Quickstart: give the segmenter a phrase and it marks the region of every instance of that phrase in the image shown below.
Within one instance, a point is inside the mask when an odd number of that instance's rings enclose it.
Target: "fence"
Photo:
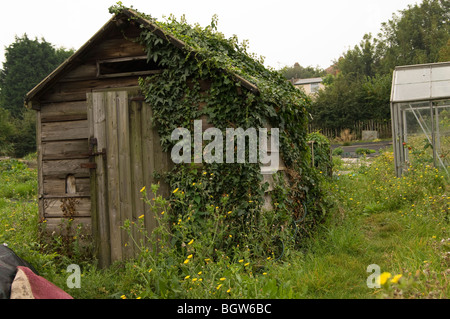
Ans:
[[[331,128],[324,127],[319,124],[315,123],[309,123],[308,128],[309,133],[312,132],[318,131],[322,134],[331,139],[340,138],[343,131],[349,128],[351,136],[351,139],[356,140],[361,139],[362,135],[362,131],[368,130],[371,131],[378,131],[378,138],[383,139],[392,137],[392,132],[391,121],[367,120],[369,121],[359,121],[345,127]]]

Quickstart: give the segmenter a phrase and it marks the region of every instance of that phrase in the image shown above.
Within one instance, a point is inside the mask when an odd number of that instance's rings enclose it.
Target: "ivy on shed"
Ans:
[[[158,64],[163,72],[139,79],[147,103],[153,107],[153,121],[157,127],[163,149],[169,152],[176,142],[171,140],[172,130],[181,127],[194,131],[194,121],[206,116],[209,123],[223,131],[227,128],[256,128],[268,126],[280,129],[280,155],[286,167],[283,184],[287,194],[284,205],[274,207],[274,212],[289,215],[296,219],[309,213],[303,224],[306,230],[323,215],[324,207],[319,182],[320,178],[310,166],[310,153],[306,142],[308,109],[311,101],[305,94],[287,82],[279,72],[264,67],[262,59],[248,53],[247,41],[240,44],[236,35],[228,39],[217,30],[217,17],[213,17],[211,24],[203,28],[198,24],[190,26],[183,16],[180,21],[171,16],[164,22],[156,21],[152,17],[124,7],[120,3],[110,8],[110,12],[118,14],[133,11],[134,23],[140,23],[136,16],[158,27],[157,31],[142,24],[138,41],[145,47],[148,60]],[[229,227],[235,230],[235,240],[239,241],[240,234],[247,232],[248,220],[259,216],[268,184],[263,182],[259,163],[230,164],[212,163],[197,164],[177,164],[165,176],[172,190],[178,189],[183,192],[183,201],[172,200],[171,208],[175,220],[181,215],[192,214],[198,216],[207,216],[209,207],[221,207],[230,214]]]

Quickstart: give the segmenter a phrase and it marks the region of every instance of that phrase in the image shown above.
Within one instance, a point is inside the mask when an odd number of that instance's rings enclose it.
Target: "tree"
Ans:
[[[20,38],[16,36],[15,42],[6,48],[5,56],[6,60],[3,64],[3,69],[0,73],[0,115],[2,119],[0,122],[0,152],[4,155],[10,155],[18,157],[22,157],[36,150],[36,134],[35,113],[25,108],[23,102],[25,96],[29,91],[49,74],[73,53],[73,49],[68,51],[63,48],[56,49],[49,43],[44,40],[31,39],[25,34]]]
[[[3,156],[11,154],[12,150],[11,137],[14,135],[15,129],[14,125],[12,124],[10,115],[8,111],[4,109],[0,108],[0,156]]]
[[[392,19],[382,25],[381,33],[375,39],[371,34],[366,34],[358,45],[344,53],[334,66],[337,70],[337,75],[328,75],[324,82],[326,89],[320,91],[312,107],[312,114],[315,122],[330,128],[342,128],[346,126],[351,127],[355,121],[361,121],[373,119],[380,120],[388,120],[390,116],[389,104],[393,69],[397,66],[403,65],[449,61],[450,29],[449,17],[450,5],[449,0],[425,0],[419,5],[409,6],[398,14],[394,14]]]
[[[448,0],[425,0],[419,5],[417,4],[413,6],[409,5],[407,9],[400,11],[400,15],[394,14],[391,20],[382,24],[377,50],[383,57],[381,65],[381,71],[385,73],[392,72],[395,66],[438,62],[448,46],[448,42],[450,38],[450,25],[449,21],[450,3]]]
[[[318,77],[325,75],[325,71],[321,69],[318,67],[315,68],[311,66],[306,67],[302,67],[299,63],[295,63],[293,67],[290,67],[286,66],[280,70],[281,74],[287,79],[289,80],[294,79],[300,79]]]
[[[63,49],[56,49],[49,43],[43,39],[39,40],[32,40],[25,34],[20,38],[16,36],[15,42],[5,49],[5,61],[3,64],[3,68],[0,73],[0,107],[7,109],[14,118],[22,118],[24,110],[23,100],[26,93],[30,90],[74,52]]]

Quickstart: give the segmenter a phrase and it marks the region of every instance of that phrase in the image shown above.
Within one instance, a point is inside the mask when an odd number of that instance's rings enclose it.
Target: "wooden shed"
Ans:
[[[167,170],[172,164],[169,155],[161,149],[157,130],[151,124],[152,109],[144,100],[139,89],[138,81],[139,77],[160,72],[156,64],[147,61],[147,55],[140,43],[133,40],[138,37],[142,26],[165,39],[175,46],[183,48],[185,43],[165,32],[155,24],[130,10],[124,10],[119,14],[114,15],[94,36],[53,72],[27,94],[25,102],[28,107],[37,111],[37,136],[39,215],[46,224],[46,229],[49,233],[64,231],[63,220],[72,219],[74,225],[83,225],[88,234],[93,236],[97,253],[101,264],[107,265],[114,261],[133,256],[132,249],[124,244],[127,240],[125,232],[120,229],[125,219],[134,220],[145,210],[139,191],[142,186],[154,184],[153,173]],[[237,75],[232,76],[247,90],[258,92],[257,86]],[[146,217],[146,228],[152,230],[154,220]],[[161,192],[168,193],[167,185],[161,185]]]

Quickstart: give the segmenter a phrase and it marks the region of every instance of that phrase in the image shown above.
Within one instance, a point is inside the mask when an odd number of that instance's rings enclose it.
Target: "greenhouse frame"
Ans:
[[[450,62],[437,63],[402,66],[396,67],[393,74],[391,97],[391,111],[393,146],[396,176],[400,177],[410,164],[410,154],[414,153],[424,155],[437,168],[449,175],[450,149]]]

